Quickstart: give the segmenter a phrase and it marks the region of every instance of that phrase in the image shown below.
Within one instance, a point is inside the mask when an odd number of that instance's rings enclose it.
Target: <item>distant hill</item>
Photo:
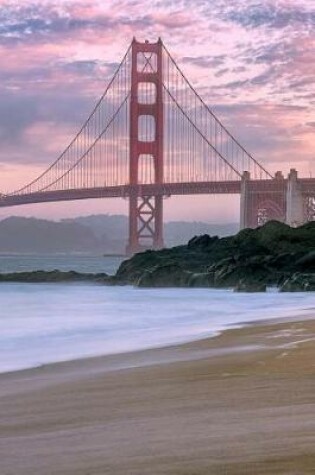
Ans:
[[[191,222],[173,221],[165,224],[165,240],[168,247],[175,246],[179,244],[185,244],[193,237],[197,235],[202,235],[206,234],[213,235],[217,235],[221,237],[230,235],[234,234],[239,231],[239,223],[216,224],[212,224],[201,222]]]
[[[59,221],[52,221],[40,219],[19,217],[11,217],[0,221],[0,253],[19,253],[23,254],[34,253],[86,253],[93,254],[116,253],[124,253],[127,240],[128,228],[128,220],[126,216],[120,215],[92,215],[70,219],[66,219]],[[199,222],[170,222],[165,224],[165,239],[167,247],[185,243],[193,236],[207,233],[221,236],[233,234],[238,228],[238,224],[224,224],[218,225]]]
[[[75,222],[69,222],[65,223],[31,218],[11,217],[0,222],[0,252],[33,253],[83,252],[85,252],[99,246],[99,243],[92,230]]]
[[[92,230],[97,237],[102,238],[113,239],[114,242],[119,237],[120,241],[123,237],[127,238],[128,226],[128,218],[123,215],[92,215],[69,219],[65,219],[60,222],[72,223],[74,222],[87,227]]]

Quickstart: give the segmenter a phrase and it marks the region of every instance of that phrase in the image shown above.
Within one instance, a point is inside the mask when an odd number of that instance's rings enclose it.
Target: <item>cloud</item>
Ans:
[[[173,15],[159,13],[152,15],[152,23],[155,22],[167,28],[173,29],[184,28],[190,26],[194,23],[194,16],[186,11],[178,11],[171,14]]]
[[[1,111],[0,116],[0,139],[3,147],[3,145],[16,143],[17,139],[20,147],[21,145],[20,140],[24,130],[31,122],[37,119],[38,115],[36,104],[33,98],[26,97],[13,94],[8,94],[7,92],[4,94],[0,94]]]
[[[257,105],[242,103],[223,105],[218,104],[213,107],[215,113],[221,117],[234,135],[239,138],[244,147],[272,172],[277,171],[278,167],[286,172],[292,166],[297,166],[299,169],[305,160],[311,160],[314,156],[313,152],[308,146],[303,137],[307,132],[300,124],[303,122],[303,118],[307,112],[306,108],[297,106],[268,104]]]
[[[185,65],[185,63],[189,63],[195,66],[208,69],[211,68],[215,68],[224,64],[228,56],[224,55],[218,55],[216,56],[205,56],[191,57],[183,56],[182,61]]]
[[[50,6],[38,2],[21,6],[15,2],[5,5],[0,8],[0,37],[5,43],[10,42],[23,40],[44,39],[48,40],[49,35],[61,35],[91,29],[104,29],[112,27],[111,19],[105,15],[96,15],[86,18],[82,17],[80,18],[72,15],[72,9],[70,5],[60,9],[57,4],[53,2]]]
[[[90,111],[116,69],[133,36],[154,41],[161,36],[184,73],[209,105],[213,105],[219,116],[253,152],[272,168],[278,164],[286,166],[286,162],[301,164],[301,157],[311,157],[314,149],[313,133],[315,96],[314,78],[315,15],[313,2],[308,0],[289,0],[283,1],[229,0],[195,0],[160,0],[149,2],[142,0],[109,0],[105,2],[90,0],[42,0],[8,1],[0,0],[0,135],[2,146],[0,162],[48,166],[76,132]]]
[[[77,131],[94,105],[95,100],[80,97],[80,91],[74,89],[72,93],[60,91],[52,96],[43,93],[26,95],[21,91],[15,91],[0,93],[1,112],[0,117],[0,138],[2,145],[0,153],[0,163],[11,162],[13,156],[15,163],[47,163],[54,160],[59,153],[67,146],[72,137]],[[66,130],[66,134],[61,133]]]
[[[85,3],[79,2],[64,2],[62,9],[59,2],[44,3],[39,1],[21,6],[18,2],[7,3],[0,7],[0,43],[5,44],[24,42],[49,42],[54,38],[73,39],[73,35],[81,35],[81,42],[89,41],[88,36],[92,35],[94,38],[100,35],[130,28],[142,30],[151,26],[157,21],[167,27],[182,27],[184,23],[184,14],[178,13],[173,16],[171,21],[167,16],[156,17],[147,15],[131,17],[125,12],[113,15],[102,8],[98,8],[96,2],[90,1]]]
[[[236,23],[246,28],[253,28],[266,27],[276,29],[283,29],[290,26],[292,27],[301,26],[304,28],[311,28],[315,26],[315,9],[310,10],[303,8],[303,4],[299,6],[295,5],[290,5],[286,6],[284,3],[266,2],[252,3],[248,6],[244,6],[238,9],[230,8],[225,15],[225,19]]]

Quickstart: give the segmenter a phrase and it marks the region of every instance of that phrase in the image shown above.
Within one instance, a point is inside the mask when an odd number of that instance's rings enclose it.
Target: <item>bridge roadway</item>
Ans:
[[[30,193],[6,195],[0,195],[0,207],[6,207],[38,203],[67,201],[104,198],[126,198],[132,195],[143,196],[160,196],[206,194],[240,194],[242,185],[241,180],[236,181],[208,182],[173,183],[155,184],[125,185],[106,187],[86,188],[63,190],[35,192]],[[285,193],[287,183],[286,179],[271,179],[267,180],[250,180],[248,183],[252,191],[258,193]],[[303,194],[311,195],[315,196],[315,179],[299,179]]]

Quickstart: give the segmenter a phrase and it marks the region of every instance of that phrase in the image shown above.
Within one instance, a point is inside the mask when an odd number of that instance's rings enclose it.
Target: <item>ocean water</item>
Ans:
[[[92,284],[37,284],[3,283],[0,286],[0,372],[10,371],[39,366],[43,364],[92,356],[120,353],[135,350],[156,347],[198,339],[216,334],[229,327],[260,320],[299,315],[304,317],[315,312],[315,293],[303,294],[283,294],[276,292],[269,292],[265,294],[243,294],[225,290],[201,289],[139,289],[131,287],[109,287]]]
[[[66,271],[73,270],[78,272],[95,273],[99,273],[104,272],[110,274],[114,274],[124,258],[122,257],[109,256],[77,255],[64,255],[60,254],[56,255],[28,255],[6,254],[0,254],[0,273],[20,272],[27,271],[40,270],[51,271],[55,269]]]

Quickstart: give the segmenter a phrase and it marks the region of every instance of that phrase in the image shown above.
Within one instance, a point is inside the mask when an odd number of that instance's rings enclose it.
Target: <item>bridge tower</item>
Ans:
[[[286,189],[287,185],[282,173],[277,171],[273,180],[269,180],[251,181],[249,172],[245,171],[242,176],[240,192],[240,229],[253,228],[264,224],[270,220],[276,220],[282,222],[286,222]]]
[[[144,161],[151,162],[153,167],[154,184],[158,185],[163,183],[163,137],[164,133],[163,100],[163,79],[162,42],[160,38],[157,43],[139,42],[133,39],[132,46],[131,85],[130,114],[130,156],[129,173],[130,185],[129,208],[129,241],[127,247],[127,254],[132,254],[147,248],[159,249],[163,247],[163,195],[146,196],[142,193],[139,178],[140,167]]]
[[[295,169],[291,169],[288,177],[286,199],[287,206],[286,209],[286,223],[293,227],[301,226],[307,219],[305,215],[304,204],[304,198],[301,190],[301,186],[298,180],[298,174]]]

